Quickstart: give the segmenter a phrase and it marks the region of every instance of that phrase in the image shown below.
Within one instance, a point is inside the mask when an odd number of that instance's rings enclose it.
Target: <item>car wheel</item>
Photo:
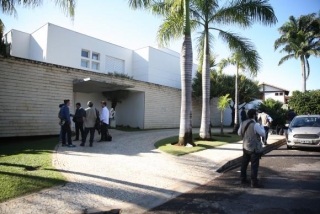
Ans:
[[[292,147],[288,145],[287,144],[287,149],[292,149]]]

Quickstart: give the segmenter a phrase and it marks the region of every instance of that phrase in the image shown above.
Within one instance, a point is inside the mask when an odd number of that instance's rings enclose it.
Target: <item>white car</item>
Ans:
[[[300,115],[295,117],[289,125],[287,132],[286,131],[287,148],[290,149],[293,147],[315,147],[320,148],[320,115]]]

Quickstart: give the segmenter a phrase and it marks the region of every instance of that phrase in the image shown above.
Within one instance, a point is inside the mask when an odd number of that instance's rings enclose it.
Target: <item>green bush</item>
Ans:
[[[283,104],[282,102],[269,98],[258,105],[258,110],[262,111],[264,110],[273,120],[271,126],[273,128],[275,128],[277,126],[284,126],[286,123],[287,115],[288,111],[287,110],[282,108]]]
[[[302,92],[298,91],[294,91],[288,103],[290,108],[294,110],[297,115],[305,114],[308,112],[311,114],[320,114],[320,90],[312,90],[310,91]]]

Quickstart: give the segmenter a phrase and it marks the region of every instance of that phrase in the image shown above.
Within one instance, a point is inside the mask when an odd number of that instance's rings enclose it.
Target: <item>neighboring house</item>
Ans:
[[[85,109],[88,100],[92,101],[97,109],[101,110],[100,102],[107,99],[102,95],[103,91],[126,90],[130,91],[129,97],[116,106],[116,117],[117,125],[136,127],[143,129],[156,128],[178,128],[180,123],[181,95],[180,64],[180,55],[168,49],[159,50],[151,47],[147,47],[136,50],[132,50],[97,39],[49,23],[30,34],[15,30],[9,31],[4,37],[5,41],[10,45],[10,58],[0,58],[0,116],[1,122],[0,137],[47,135],[54,135],[58,133],[60,128],[58,124],[57,114],[59,110],[58,106],[65,99],[71,99],[70,112],[74,112],[75,102],[80,102]],[[201,119],[201,102],[194,98],[192,107],[193,113],[193,127],[199,127]],[[213,125],[220,125],[220,114],[217,108],[217,98],[211,100],[211,121]],[[114,72],[131,76],[133,79],[109,75]],[[108,108],[112,107],[111,102],[107,100]],[[195,74],[197,68],[195,64],[193,68]],[[229,125],[230,121],[225,121],[225,125]]]
[[[288,98],[289,92],[289,90],[284,89],[277,86],[271,85],[266,83],[262,83],[260,84],[261,90],[261,100],[266,100],[270,98],[275,100],[278,101],[283,102],[281,103],[287,104],[288,102],[289,96]]]

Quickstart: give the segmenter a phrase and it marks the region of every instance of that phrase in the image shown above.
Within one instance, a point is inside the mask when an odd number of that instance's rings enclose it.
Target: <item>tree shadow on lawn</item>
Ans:
[[[57,144],[57,138],[51,138],[40,139],[36,140],[12,141],[4,143],[0,143],[0,150],[1,152],[0,157],[4,157],[13,155],[26,154],[31,154],[31,155],[47,153],[51,153],[55,150],[54,149]]]

